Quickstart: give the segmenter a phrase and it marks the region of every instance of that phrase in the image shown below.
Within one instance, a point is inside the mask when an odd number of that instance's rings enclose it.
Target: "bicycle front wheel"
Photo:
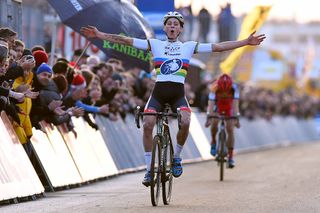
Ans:
[[[225,131],[221,131],[219,135],[219,141],[218,154],[219,158],[220,174],[220,181],[223,181],[224,177],[224,166],[226,149],[225,147],[226,139],[226,135]]]
[[[158,204],[159,197],[161,185],[161,170],[160,172],[161,166],[161,139],[160,137],[156,135],[153,140],[152,151],[152,156],[150,172],[151,172],[151,184],[150,189],[151,201],[153,206],[157,206]]]
[[[169,205],[171,199],[172,191],[172,181],[173,183],[172,168],[171,170],[173,159],[173,153],[174,155],[173,147],[171,139],[169,135],[165,135],[164,138],[165,142],[164,140],[165,145],[162,151],[163,153],[162,175],[161,174],[162,186],[162,192],[163,202],[165,205]]]

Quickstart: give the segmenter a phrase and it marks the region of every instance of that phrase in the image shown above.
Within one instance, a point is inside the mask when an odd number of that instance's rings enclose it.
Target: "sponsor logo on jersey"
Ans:
[[[182,60],[180,59],[169,59],[165,61],[161,64],[160,69],[161,74],[166,75],[174,74],[174,73],[178,72],[181,68],[183,64]]]
[[[168,45],[170,46],[165,46],[165,50],[164,54],[167,55],[173,56],[180,55],[181,55],[181,46],[174,46]]]

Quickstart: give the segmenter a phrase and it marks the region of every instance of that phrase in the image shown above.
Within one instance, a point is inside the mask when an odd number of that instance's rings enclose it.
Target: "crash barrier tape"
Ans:
[[[41,183],[24,149],[15,133],[10,121],[5,113],[1,111],[0,128],[0,193],[0,201],[26,197],[42,194],[44,192],[44,188]]]

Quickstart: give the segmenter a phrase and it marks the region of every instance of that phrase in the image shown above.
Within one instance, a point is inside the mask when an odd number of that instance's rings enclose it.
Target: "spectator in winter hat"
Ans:
[[[26,48],[23,50],[22,56],[29,55],[33,56],[31,50]]]
[[[76,106],[82,108],[87,112],[96,113],[108,114],[109,110],[108,105],[104,105],[100,107],[93,106],[89,105],[83,103],[82,100],[83,99],[87,97],[86,82],[84,77],[80,74],[76,74],[73,79],[71,85],[71,89],[68,93],[64,99],[63,105],[68,108],[71,107]]]
[[[48,85],[50,80],[52,76],[52,68],[48,65],[46,63],[42,63],[38,68],[36,72],[37,79],[39,83],[43,86],[47,86]]]
[[[56,96],[52,96],[52,94],[48,95],[50,89],[51,90],[56,87],[51,78],[52,78],[52,70],[50,66],[45,63],[42,63],[37,69],[35,73],[36,74],[33,80],[33,85],[34,90],[39,91],[40,94],[37,99],[32,100],[32,104],[33,106],[31,109],[30,117],[31,117],[32,126],[33,126],[38,129],[42,129],[38,122],[45,119],[43,118],[47,118],[50,113],[49,107],[50,108],[52,112],[54,109],[58,107],[59,106],[52,107],[50,99],[58,100],[62,98],[58,95]],[[60,105],[63,102],[61,101]],[[51,97],[56,97],[54,98]]]
[[[86,82],[84,77],[80,74],[76,74],[73,79],[71,84],[71,88],[74,90],[85,89],[86,87]]]
[[[32,53],[35,59],[36,63],[36,68],[37,68],[43,63],[48,63],[48,56],[46,52],[41,50],[36,50],[38,51],[35,51]]]

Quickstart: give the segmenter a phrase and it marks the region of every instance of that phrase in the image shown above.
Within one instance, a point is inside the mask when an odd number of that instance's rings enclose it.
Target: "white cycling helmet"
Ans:
[[[174,11],[175,12],[169,12],[164,16],[163,21],[164,26],[166,22],[169,18],[174,18],[178,19],[182,26],[184,25],[184,19],[182,15],[178,12]]]

